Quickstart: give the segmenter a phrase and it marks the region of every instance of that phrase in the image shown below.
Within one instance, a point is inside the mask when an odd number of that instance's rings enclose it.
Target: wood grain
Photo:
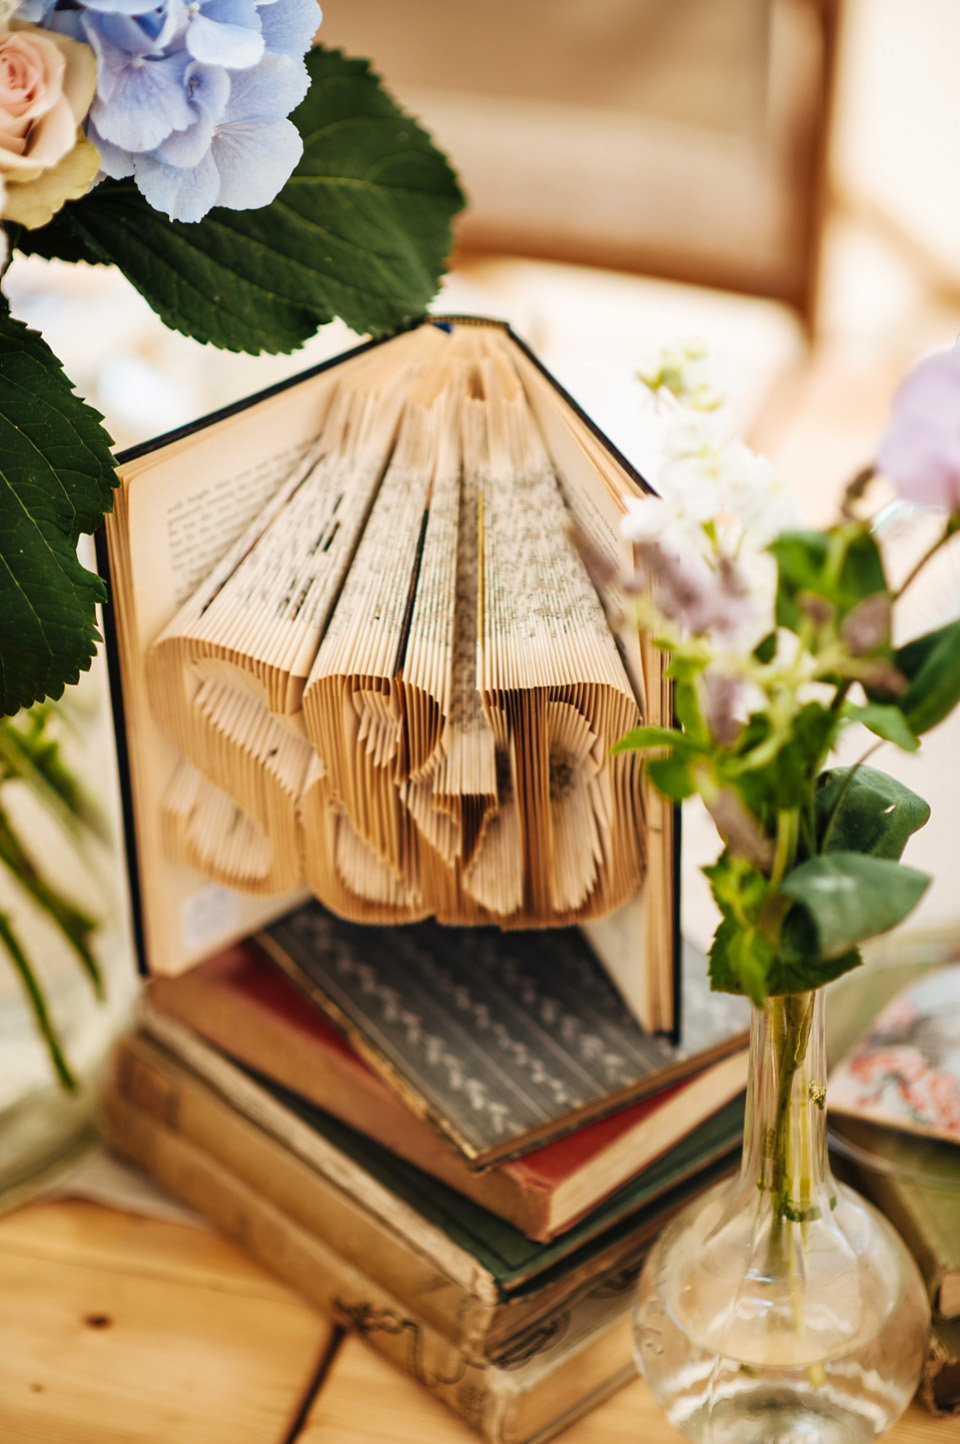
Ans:
[[[477,1444],[478,1435],[447,1408],[358,1339],[347,1339],[338,1352],[297,1444],[422,1444]],[[639,1378],[555,1438],[566,1444],[682,1444],[683,1436],[665,1420],[644,1382]],[[956,1444],[960,1431],[955,1421],[935,1419],[914,1403],[883,1444]]]
[[[297,1297],[207,1230],[129,1217],[97,1206],[70,1202],[32,1206],[0,1223],[0,1439],[18,1444],[281,1444],[331,1339],[331,1327]]]

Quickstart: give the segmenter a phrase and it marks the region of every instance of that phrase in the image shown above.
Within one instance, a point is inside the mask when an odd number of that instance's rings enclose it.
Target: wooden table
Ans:
[[[120,1213],[91,1202],[36,1202],[0,1220],[0,1439],[5,1444],[319,1444],[477,1444],[478,1435],[358,1339],[341,1336],[305,1302],[208,1229]],[[663,1419],[640,1379],[559,1436],[567,1444],[672,1444],[682,1438]],[[937,1421],[914,1404],[888,1438],[890,1444],[947,1444],[960,1438],[960,1423]]]

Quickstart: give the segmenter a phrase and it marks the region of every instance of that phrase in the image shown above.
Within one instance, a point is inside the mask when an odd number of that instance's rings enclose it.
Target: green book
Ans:
[[[533,1242],[516,1228],[274,1082],[251,1072],[249,1076],[296,1117],[342,1152],[470,1256],[492,1278],[501,1298],[519,1298],[536,1292],[632,1233],[671,1193],[711,1164],[727,1162],[743,1136],[744,1096],[737,1097],[587,1215],[581,1222],[547,1243]]]
[[[854,1184],[889,1218],[912,1252],[925,1279],[933,1310],[944,1319],[960,1318],[960,1146],[923,1140],[872,1124],[846,1118],[834,1141]]]

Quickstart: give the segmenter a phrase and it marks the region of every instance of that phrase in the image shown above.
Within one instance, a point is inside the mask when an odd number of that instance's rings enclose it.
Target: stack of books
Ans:
[[[708,994],[704,958],[680,959],[675,809],[648,785],[636,753],[610,750],[636,724],[668,724],[673,706],[662,653],[634,623],[618,580],[634,560],[618,524],[650,490],[506,326],[431,318],[121,457],[116,501],[99,554],[111,595],[103,620],[113,664],[135,922],[148,987],[138,1031],[121,1046],[103,1103],[104,1133],[342,1323],[359,1330],[494,1440],[544,1438],[632,1375],[628,1314],[634,1276],[653,1235],[688,1197],[731,1166],[742,1124],[747,1005]]]
[[[356,1330],[494,1441],[545,1438],[633,1377],[629,1316],[635,1278],[653,1237],[687,1199],[732,1168],[741,1132],[746,1060],[743,1011],[737,1001],[708,995],[703,958],[690,948],[684,982],[687,1020],[681,1044],[640,1030],[577,929],[503,935],[492,929],[447,930],[428,922],[404,928],[351,926],[311,902],[248,942],[233,946],[178,977],[155,978],[148,986],[137,1031],[120,1045],[101,1106],[104,1135],[344,1326]]]

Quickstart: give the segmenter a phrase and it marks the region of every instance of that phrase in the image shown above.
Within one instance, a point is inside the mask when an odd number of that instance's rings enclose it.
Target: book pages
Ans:
[[[574,533],[610,562],[629,560],[618,529],[628,498],[643,494],[636,478],[503,326],[465,321],[422,325],[370,346],[145,450],[124,464],[115,517],[108,524],[141,873],[153,883],[141,890],[151,969],[174,972],[311,892],[343,918],[375,924],[435,917],[445,923],[525,928],[598,921],[635,900],[645,879],[656,878],[657,896],[630,925],[639,1016],[653,1029],[672,1025],[673,902],[669,811],[648,796],[636,754],[610,755],[611,744],[641,721],[661,721],[670,701],[658,652],[635,634],[613,635],[617,601],[586,569]]]
[[[539,926],[607,913],[636,890],[644,871],[642,802],[635,758],[608,756],[611,745],[640,719],[639,703],[596,592],[570,536],[568,507],[505,336],[497,330],[423,327],[367,354],[336,387],[319,437],[233,545],[162,630],[145,655],[146,686],[155,717],[183,756],[162,803],[165,843],[182,862],[228,886],[269,895],[306,885],[335,911],[356,921],[436,917],[447,922]]]

